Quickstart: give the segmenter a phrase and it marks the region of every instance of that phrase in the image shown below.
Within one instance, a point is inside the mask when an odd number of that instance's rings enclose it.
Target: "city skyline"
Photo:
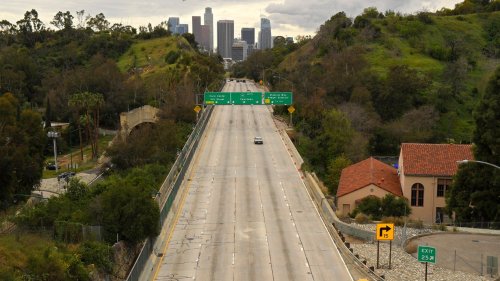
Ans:
[[[394,0],[374,0],[369,3],[359,0],[337,0],[333,1],[313,0],[305,2],[297,0],[270,0],[240,1],[221,0],[215,1],[196,1],[190,0],[180,1],[174,1],[167,6],[162,1],[154,0],[146,2],[138,2],[111,0],[90,0],[83,3],[72,1],[63,2],[55,0],[22,0],[4,3],[0,12],[0,20],[7,20],[13,23],[23,18],[24,14],[27,10],[35,9],[46,26],[55,29],[50,23],[55,14],[59,11],[70,11],[76,17],[76,11],[85,10],[85,14],[95,15],[102,12],[111,23],[120,23],[138,28],[140,26],[147,26],[149,22],[154,26],[166,21],[170,17],[179,17],[181,23],[191,23],[192,16],[201,16],[204,12],[206,7],[211,7],[213,12],[213,22],[229,19],[234,20],[235,24],[234,28],[239,31],[244,27],[252,27],[260,30],[260,20],[261,16],[269,19],[272,23],[273,34],[294,37],[298,35],[314,35],[321,24],[338,12],[343,11],[349,16],[353,17],[361,13],[367,6],[374,6],[380,11],[393,10],[405,13],[412,13],[425,10],[434,11],[443,7],[452,8],[460,0],[438,0],[434,1],[422,0],[410,0],[406,1]],[[217,31],[213,30],[214,36]]]

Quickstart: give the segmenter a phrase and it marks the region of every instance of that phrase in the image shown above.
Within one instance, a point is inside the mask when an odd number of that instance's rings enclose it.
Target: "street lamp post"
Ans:
[[[53,139],[54,154],[54,158],[56,174],[58,172],[57,157],[57,149],[56,138],[57,138],[61,135],[58,132],[54,131],[49,131],[47,134],[48,137]]]
[[[281,78],[282,79],[290,83],[292,87],[292,94],[294,91],[294,83],[291,81],[285,78],[280,76],[280,75],[276,76],[272,76],[275,78],[278,78],[280,82]]]
[[[279,82],[277,83],[280,83],[281,79],[282,79],[290,83],[292,87],[292,95],[294,91],[294,83],[291,81],[285,78],[281,77],[282,76],[278,74],[278,76],[273,76],[274,78],[278,78]],[[293,122],[292,119],[292,114],[290,111],[290,118],[289,125],[291,128],[293,124],[291,123]]]
[[[456,161],[458,164],[466,164],[470,162],[480,163],[483,164],[491,166],[495,168],[500,169],[500,166],[498,166],[494,164],[488,162],[476,160],[471,160],[466,159],[462,160]]]

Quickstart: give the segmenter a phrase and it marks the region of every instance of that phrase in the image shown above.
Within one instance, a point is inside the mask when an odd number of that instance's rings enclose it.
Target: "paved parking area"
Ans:
[[[58,181],[57,178],[50,178],[46,179],[41,179],[40,187],[33,191],[32,190],[32,194],[37,194],[43,196],[43,198],[49,198],[54,196],[58,196],[60,194],[65,192],[66,181],[62,180]],[[78,178],[83,182],[88,183],[96,178],[97,174],[80,172],[75,175],[76,178]]]
[[[500,235],[473,234],[457,233],[444,233],[420,237],[411,242],[420,245],[428,245],[436,248],[436,257],[438,266],[454,270],[486,275],[487,273],[487,256],[491,256],[500,257]]]

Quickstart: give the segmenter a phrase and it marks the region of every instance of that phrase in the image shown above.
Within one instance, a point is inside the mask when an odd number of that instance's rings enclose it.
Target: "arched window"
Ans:
[[[424,202],[424,186],[420,183],[416,183],[412,185],[411,190],[411,206],[423,206]]]

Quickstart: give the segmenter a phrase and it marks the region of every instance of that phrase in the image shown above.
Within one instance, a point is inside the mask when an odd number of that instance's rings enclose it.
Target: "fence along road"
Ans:
[[[203,142],[186,181],[187,195],[173,233],[168,238],[166,250],[159,266],[154,269],[154,280],[301,280],[353,280],[319,216],[279,135],[266,106],[217,106],[214,111]],[[255,84],[228,82],[223,91],[257,91]],[[264,145],[255,145],[252,140],[256,136],[263,137]]]

